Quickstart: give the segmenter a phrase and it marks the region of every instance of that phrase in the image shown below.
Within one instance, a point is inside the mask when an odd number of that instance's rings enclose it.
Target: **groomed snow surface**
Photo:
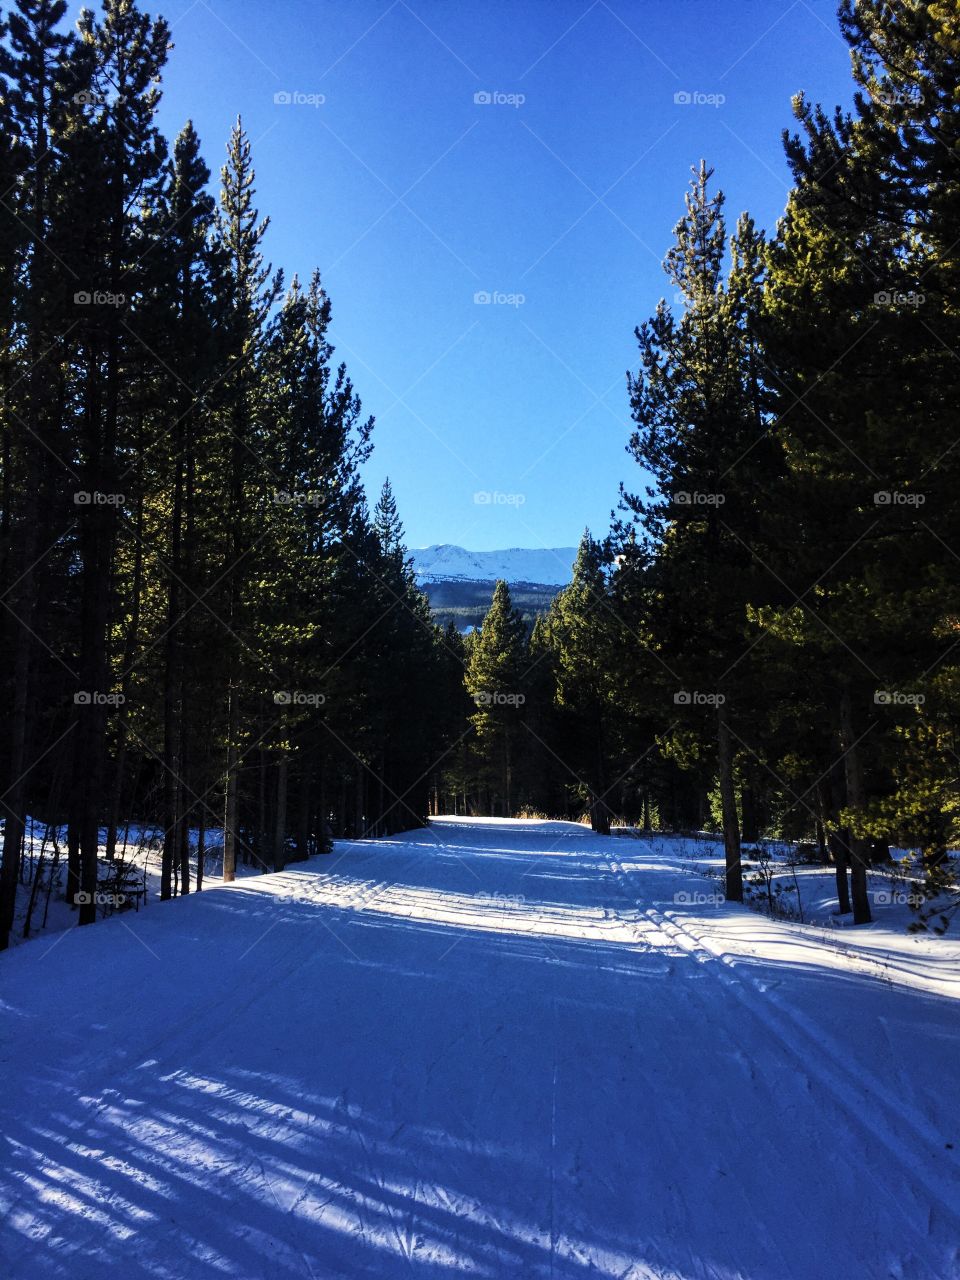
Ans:
[[[960,1277],[960,1118],[956,1101],[960,1055],[960,944],[878,927],[841,933],[769,919],[715,900],[717,883],[691,875],[670,839],[606,840],[568,823],[447,819],[393,840],[347,843],[305,864],[30,942],[0,957],[2,1280],[264,1280],[411,1277],[817,1280]]]

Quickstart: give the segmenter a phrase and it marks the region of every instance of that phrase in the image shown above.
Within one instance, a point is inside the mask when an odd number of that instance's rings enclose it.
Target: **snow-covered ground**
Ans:
[[[0,957],[3,1161],[0,1176],[0,1274],[7,1280],[173,1280],[422,1277],[816,1280],[840,1277],[944,1280],[960,1275],[960,1120],[954,1098],[960,1051],[960,943],[878,925],[839,932],[775,920],[722,903],[670,840],[606,840],[567,823],[449,819],[393,840],[338,844],[332,856],[37,941]]]
[[[862,937],[863,927],[854,925],[852,914],[838,915],[836,866],[821,864],[812,843],[805,846],[812,858],[807,860],[799,843],[765,839],[754,845],[742,845],[745,899],[754,910],[802,923],[818,925],[831,931],[852,929]],[[952,918],[956,899],[948,890],[934,896],[925,891],[925,875],[920,851],[890,847],[889,861],[867,868],[868,892],[875,924],[885,931],[940,931],[943,917]],[[645,833],[636,828],[614,827],[613,836],[643,841],[644,850],[654,850],[695,876],[717,881],[711,886],[689,886],[695,905],[711,905],[724,890],[724,854],[722,837],[708,831],[687,835]],[[960,880],[957,851],[953,853],[954,880]],[[960,918],[953,925],[955,933],[960,932]]]
[[[37,941],[76,925],[77,906],[64,900],[67,872],[67,831],[28,817],[26,823],[23,870],[18,886],[10,945],[15,946],[27,940]],[[101,853],[97,877],[105,892],[98,913],[101,917],[113,914],[114,908],[106,889],[109,877],[121,864],[130,881],[147,892],[126,905],[125,910],[146,908],[159,898],[161,873],[162,828],[128,824],[119,830],[113,867],[105,858],[107,829],[100,830]],[[204,876],[215,882],[222,876],[223,829],[208,829],[205,836]],[[195,828],[190,834],[190,890],[196,887],[198,832]],[[239,862],[236,868],[237,878],[261,874],[261,868]]]

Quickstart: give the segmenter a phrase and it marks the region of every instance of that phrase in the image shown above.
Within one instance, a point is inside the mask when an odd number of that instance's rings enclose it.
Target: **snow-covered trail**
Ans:
[[[2,1131],[0,1274],[4,1280],[266,1280],[441,1276],[829,1280],[842,1276],[941,1280],[960,1275],[960,1129],[955,1098],[960,1051],[960,947],[878,937],[828,939],[729,907],[676,903],[675,895],[715,888],[678,870],[668,844],[599,839],[573,824],[445,820],[396,840],[338,845],[334,855],[273,874],[27,945],[0,957],[0,1127]]]

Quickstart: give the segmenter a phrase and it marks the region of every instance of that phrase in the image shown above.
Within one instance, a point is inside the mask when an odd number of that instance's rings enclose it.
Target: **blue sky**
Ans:
[[[166,78],[162,119],[170,137],[192,116],[216,173],[232,121],[241,113],[254,145],[260,209],[272,217],[267,250],[275,265],[305,276],[318,265],[334,306],[334,340],[377,427],[366,483],[374,498],[386,474],[393,482],[411,546],[450,541],[475,549],[573,544],[585,525],[604,533],[621,479],[638,486],[639,472],[624,450],[630,427],[624,372],[635,364],[634,326],[651,313],[667,286],[661,268],[692,166],[704,156],[727,195],[730,223],[744,207],[768,230],[782,211],[789,181],[779,137],[790,121],[790,97],[799,89],[831,105],[851,99],[849,64],[830,0],[284,0],[170,0],[153,8],[169,19],[175,44]],[[678,92],[715,100],[677,103]]]

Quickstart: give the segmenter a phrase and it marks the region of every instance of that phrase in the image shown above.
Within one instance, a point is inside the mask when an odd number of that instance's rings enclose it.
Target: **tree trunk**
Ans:
[[[816,838],[819,860],[822,865],[827,864],[829,860],[824,827],[822,820],[818,817],[815,822],[816,834]]]
[[[829,841],[829,847],[834,859],[836,868],[836,880],[839,914],[848,914],[851,909],[847,872],[849,864],[849,829],[843,828],[830,834]]]
[[[844,755],[844,764],[847,794],[847,807],[857,815],[862,813],[865,803],[865,792],[860,751],[856,736],[852,701],[849,689],[845,687],[840,698],[841,744]],[[849,844],[851,871],[851,890],[854,924],[870,923],[872,918],[871,914],[867,881],[867,874],[869,842],[859,837],[850,837]]]
[[[190,894],[190,820],[189,813],[183,801],[182,784],[178,784],[178,791],[177,804],[179,814],[177,846],[180,864],[180,891],[182,895]],[[183,762],[181,757],[181,768]]]
[[[145,533],[145,512],[143,476],[143,463],[146,447],[141,417],[138,427],[137,466],[137,511],[131,598],[130,622],[127,629],[121,663],[121,692],[123,696],[119,712],[118,743],[114,773],[113,795],[108,816],[105,855],[109,862],[115,861],[118,829],[124,789],[128,753],[128,738],[127,709],[131,688],[131,675],[135,666],[140,627],[143,580]]]
[[[105,854],[106,859],[111,862],[115,861],[126,768],[127,756],[127,745],[125,727],[121,723],[120,734],[120,744],[118,748],[114,772],[114,780],[107,827]]]
[[[590,808],[591,828],[594,833],[606,836],[610,835],[611,826],[609,809],[603,800],[596,791],[591,791],[591,797]]]
[[[79,749],[75,759],[77,792],[79,796],[80,909],[78,923],[86,926],[95,922],[98,869],[100,804],[106,764],[106,704],[102,701],[108,685],[106,644],[111,564],[109,516],[105,507],[86,507],[87,531],[83,540],[84,562],[81,619],[81,684],[90,702],[80,708],[78,736]],[[95,480],[90,489],[95,490],[101,487]],[[102,487],[112,493],[108,483]]]
[[[508,818],[512,816],[512,766],[510,746],[510,732],[508,727],[504,734],[504,812],[503,816]]]
[[[272,853],[272,834],[268,817],[267,784],[266,753],[262,743],[258,752],[258,790],[256,852],[261,871],[267,871],[268,859]],[[261,733],[263,727],[261,722]]]
[[[228,711],[228,737],[225,788],[223,855],[223,881],[228,882],[235,880],[236,868],[237,821],[238,813],[238,780],[237,776],[239,757],[237,742],[239,735],[239,718],[238,691],[235,684],[231,678]]]
[[[38,491],[40,472],[38,450],[45,432],[46,406],[50,369],[44,360],[51,317],[44,310],[46,267],[47,200],[49,127],[48,111],[53,92],[47,77],[46,55],[40,52],[42,70],[35,85],[36,93],[29,106],[35,142],[33,162],[24,172],[24,191],[30,191],[23,211],[33,226],[28,258],[27,291],[23,300],[26,319],[28,368],[27,431],[20,434],[21,466],[17,466],[15,453],[12,473],[5,472],[5,485],[22,485],[14,500],[20,511],[12,519],[14,589],[12,607],[6,618],[13,621],[12,699],[5,725],[9,746],[9,767],[1,803],[5,821],[2,856],[0,860],[0,951],[7,948],[14,918],[20,857],[25,831],[26,801],[29,688],[36,595],[35,569],[41,512]]]
[[[202,891],[205,866],[206,811],[205,805],[201,802],[198,819],[197,871],[196,876],[196,892]]]
[[[69,905],[77,905],[77,896],[80,891],[80,856],[79,833],[79,804],[76,792],[75,778],[71,784],[70,810],[67,833],[67,872],[64,898]]]
[[[741,789],[742,842],[751,844],[755,844],[759,838],[759,819],[757,809],[757,798],[754,786],[751,782],[745,782]]]
[[[605,836],[610,836],[611,822],[610,808],[606,801],[607,790],[605,783],[606,772],[604,760],[603,739],[603,724],[601,720],[596,726],[594,734],[595,752],[595,778],[596,786],[592,790],[590,811],[592,831]]]
[[[821,865],[826,865],[829,861],[829,853],[826,832],[829,813],[829,806],[827,802],[828,787],[822,779],[816,786],[817,814],[815,822],[817,843]]]
[[[286,753],[282,753],[277,765],[277,775],[273,851],[274,871],[283,871],[286,861],[286,841],[288,762]]]
[[[26,779],[29,770],[25,769],[28,720],[28,689],[29,685],[34,595],[33,588],[36,520],[28,517],[25,522],[29,528],[23,530],[23,550],[28,568],[18,585],[17,607],[14,611],[17,625],[12,677],[13,683],[13,697],[8,724],[10,748],[9,779],[2,805],[5,819],[2,858],[0,864],[0,950],[6,949],[14,920],[19,863],[25,828]],[[29,490],[31,497],[35,491],[32,486]]]
[[[728,901],[743,902],[743,884],[740,840],[733,769],[733,747],[729,727],[726,701],[718,704],[718,760],[725,858],[725,877],[726,897]]]
[[[181,432],[178,426],[175,444],[176,452],[173,508],[171,518],[171,565],[168,575],[168,582],[163,699],[164,744],[163,749],[164,788],[163,843],[161,878],[161,899],[170,898],[172,870],[178,854],[180,819],[178,811],[179,781],[181,774],[181,736],[180,617],[180,581],[182,554],[183,469]]]
[[[297,815],[296,861],[306,861],[310,855],[310,811],[311,807],[310,772],[310,767],[305,757],[305,753],[301,754]]]
[[[37,498],[39,475],[37,448],[34,439],[25,434],[22,441],[23,459],[17,478],[22,488],[16,500],[21,509],[13,527],[15,584],[12,607],[7,615],[13,626],[12,699],[5,725],[9,747],[8,776],[0,807],[5,818],[2,859],[0,863],[0,951],[7,948],[14,918],[20,854],[24,842],[28,776],[32,770],[26,764],[27,755],[29,698],[36,592],[36,566],[40,513]],[[31,349],[31,357],[36,359],[30,378],[30,412],[34,422],[33,436],[42,433],[43,370]]]

